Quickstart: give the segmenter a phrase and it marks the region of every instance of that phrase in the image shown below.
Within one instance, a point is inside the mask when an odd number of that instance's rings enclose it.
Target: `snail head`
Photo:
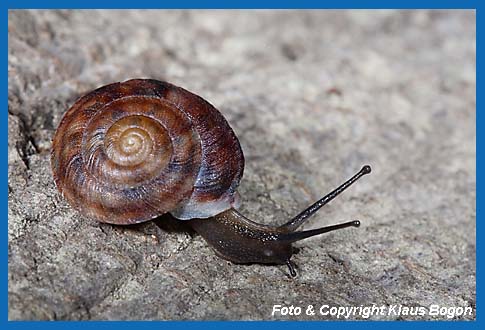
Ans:
[[[211,222],[204,219],[196,219],[189,221],[192,226],[213,248],[218,256],[236,263],[287,264],[291,275],[296,276],[294,265],[290,260],[295,251],[291,244],[295,242],[311,237],[332,231],[349,227],[360,227],[360,220],[355,220],[343,223],[305,231],[295,231],[322,207],[327,204],[363,176],[371,172],[371,167],[367,164],[356,174],[337,188],[311,205],[285,224],[278,227],[263,225],[248,219],[232,208],[213,217]]]

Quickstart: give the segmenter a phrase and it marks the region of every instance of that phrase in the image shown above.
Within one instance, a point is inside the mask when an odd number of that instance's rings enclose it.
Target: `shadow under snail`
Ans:
[[[286,264],[292,276],[297,276],[291,259],[294,250],[291,243],[310,237],[338,229],[359,226],[358,220],[306,231],[296,231],[307,219],[364,175],[372,172],[368,164],[346,182],[310,206],[285,224],[274,227],[253,222],[234,209],[239,205],[237,190],[244,169],[244,156],[238,140],[230,126],[219,111],[201,97],[168,83],[150,79],[135,79],[124,82],[106,85],[83,96],[65,113],[55,134],[52,146],[51,164],[56,186],[72,207],[88,217],[103,222],[121,225],[133,224],[151,220],[165,213],[170,213],[177,219],[186,220],[194,230],[204,238],[220,257],[235,263]]]

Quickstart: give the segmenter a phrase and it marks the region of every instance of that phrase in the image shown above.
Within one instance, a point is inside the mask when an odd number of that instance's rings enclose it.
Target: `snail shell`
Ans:
[[[218,214],[238,204],[237,190],[244,168],[244,157],[238,140],[233,131],[219,111],[201,97],[168,83],[155,80],[136,79],[107,85],[91,92],[79,99],[64,115],[53,139],[51,163],[57,187],[70,204],[82,213],[103,222],[118,224],[128,224],[146,221],[168,212],[180,219],[205,218]]]

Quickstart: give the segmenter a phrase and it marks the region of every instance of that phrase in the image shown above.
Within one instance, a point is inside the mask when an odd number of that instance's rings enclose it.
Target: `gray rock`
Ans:
[[[382,305],[475,307],[476,292],[475,182],[476,35],[475,11],[137,11],[9,11],[9,319],[79,319],[334,319],[329,315],[272,316],[273,304],[301,306],[361,306]],[[363,222],[361,228],[345,230],[299,242],[300,253],[294,256],[299,275],[293,280],[283,266],[235,265],[218,258],[202,238],[167,216],[138,226],[120,227],[97,223],[75,212],[57,193],[50,170],[49,155],[51,140],[62,115],[78,97],[100,85],[135,77],[148,77],[169,81],[206,98],[224,114],[241,140],[247,163],[240,189],[243,198],[242,213],[262,223],[282,223],[369,162],[374,172],[325,208],[306,225],[308,229],[357,218]],[[375,315],[370,319],[448,319],[443,315],[426,315],[421,316]],[[454,319],[476,319],[474,314]]]

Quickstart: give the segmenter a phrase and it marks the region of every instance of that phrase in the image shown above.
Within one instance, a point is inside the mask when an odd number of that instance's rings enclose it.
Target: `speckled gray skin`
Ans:
[[[9,24],[9,319],[333,319],[329,316],[270,316],[274,304],[301,306],[314,305],[348,306],[401,304],[411,306],[475,306],[475,155],[475,13],[471,11],[339,11],[335,12],[273,11],[10,11]],[[82,217],[61,198],[54,185],[49,162],[51,139],[62,115],[81,94],[105,84],[135,77],[146,77],[169,81],[204,97],[222,112],[239,138],[246,157],[246,167],[239,191],[242,197],[241,213],[264,224],[281,224],[368,163],[374,171],[319,212],[303,229],[315,228],[357,218],[363,225],[299,242],[300,252],[291,259],[299,266],[297,278],[289,278],[286,266],[234,265],[218,257],[200,236],[166,216],[148,223],[127,227],[102,224]],[[371,316],[375,319],[447,319],[443,316],[400,316]],[[475,319],[475,314],[458,318]]]

